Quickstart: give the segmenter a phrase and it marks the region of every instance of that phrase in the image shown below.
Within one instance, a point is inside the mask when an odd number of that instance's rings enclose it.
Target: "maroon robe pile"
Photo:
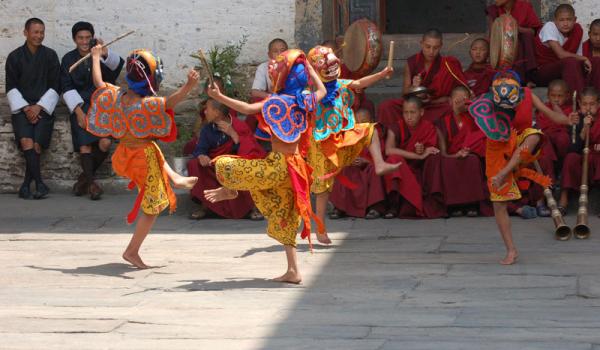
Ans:
[[[583,45],[583,55],[589,58],[592,64],[592,71],[587,76],[587,86],[593,86],[596,90],[600,91],[600,56],[593,56],[593,50],[589,39]]]
[[[497,71],[495,70],[488,64],[485,68],[481,69],[475,69],[472,64],[464,73],[465,78],[469,86],[476,96],[479,96],[485,93],[489,92],[491,86],[495,75],[496,75]]]

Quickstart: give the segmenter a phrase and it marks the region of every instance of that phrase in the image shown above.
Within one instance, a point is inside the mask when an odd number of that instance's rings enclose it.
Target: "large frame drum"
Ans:
[[[343,52],[343,61],[348,70],[352,72],[352,77],[356,79],[363,77],[369,74],[378,66],[382,53],[382,36],[376,24],[366,19],[361,19],[352,23],[345,32]]]
[[[509,14],[503,14],[494,20],[491,30],[490,43],[490,63],[492,67],[499,70],[512,68],[518,53],[518,32],[519,28],[517,20]]]

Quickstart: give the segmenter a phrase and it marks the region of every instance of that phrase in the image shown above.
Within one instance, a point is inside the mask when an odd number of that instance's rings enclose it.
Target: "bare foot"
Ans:
[[[125,260],[133,265],[139,269],[146,269],[150,268],[149,266],[144,263],[138,253],[132,253],[124,252],[122,256],[124,260]]]
[[[207,200],[212,203],[219,202],[219,201],[235,199],[238,195],[237,190],[229,189],[225,187],[218,187],[220,188],[209,190],[205,190],[204,195]]]
[[[329,238],[327,233],[326,232],[322,234],[318,233],[317,234],[316,233],[318,242],[322,244],[329,245],[332,243],[331,239]]]
[[[185,177],[178,175],[177,176],[172,178],[173,186],[178,189],[192,189],[198,181],[198,177]]]
[[[505,265],[511,265],[516,263],[518,258],[518,253],[515,249],[515,251],[509,251],[504,259],[500,261],[500,264]]]
[[[396,170],[401,166],[402,162],[401,162],[394,164],[389,163],[385,162],[382,162],[378,164],[375,164],[375,168],[376,174],[380,176],[383,175],[390,173]]]
[[[300,284],[302,280],[301,275],[297,272],[293,270],[288,270],[285,274],[281,276],[274,279],[272,280],[278,282],[296,284]]]

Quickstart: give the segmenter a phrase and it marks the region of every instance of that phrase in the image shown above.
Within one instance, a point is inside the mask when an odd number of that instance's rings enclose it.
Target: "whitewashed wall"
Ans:
[[[266,45],[273,37],[281,37],[293,45],[294,36],[295,0],[144,0],[116,1],[112,0],[0,0],[0,91],[4,91],[4,62],[9,52],[24,42],[22,33],[24,21],[30,17],[38,17],[46,22],[46,38],[44,43],[57,51],[59,58],[74,47],[71,37],[71,27],[76,21],[85,20],[94,24],[98,36],[108,40],[128,30],[138,30],[136,34],[114,45],[114,49],[124,56],[130,50],[143,47],[155,50],[165,63],[165,85],[172,86],[179,84],[185,77],[185,69],[195,65],[195,60],[188,55],[199,48],[208,49],[214,45],[239,40],[245,33],[249,37],[240,59],[240,63],[257,63],[266,59]]]
[[[586,38],[589,25],[593,20],[600,17],[600,0],[573,0],[573,4],[576,10],[578,20],[584,27],[586,34]]]

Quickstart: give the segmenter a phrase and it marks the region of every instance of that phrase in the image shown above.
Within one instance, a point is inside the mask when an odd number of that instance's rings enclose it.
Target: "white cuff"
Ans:
[[[71,114],[72,113],[73,113],[76,107],[80,105],[84,104],[84,102],[79,93],[75,89],[71,89],[63,94],[63,99],[65,102]]]
[[[108,50],[108,54],[106,59],[101,59],[101,62],[111,70],[113,71],[117,69],[119,65],[120,61],[120,56],[110,50]]]
[[[19,90],[15,88],[14,88],[9,91],[8,90],[7,96],[11,113],[14,114],[18,113],[21,109],[29,105],[29,104],[23,97]]]
[[[40,99],[37,103],[37,105],[41,106],[44,110],[44,111],[50,115],[52,115],[57,103],[58,103],[59,99],[59,95],[58,94],[54,89],[50,88]]]

